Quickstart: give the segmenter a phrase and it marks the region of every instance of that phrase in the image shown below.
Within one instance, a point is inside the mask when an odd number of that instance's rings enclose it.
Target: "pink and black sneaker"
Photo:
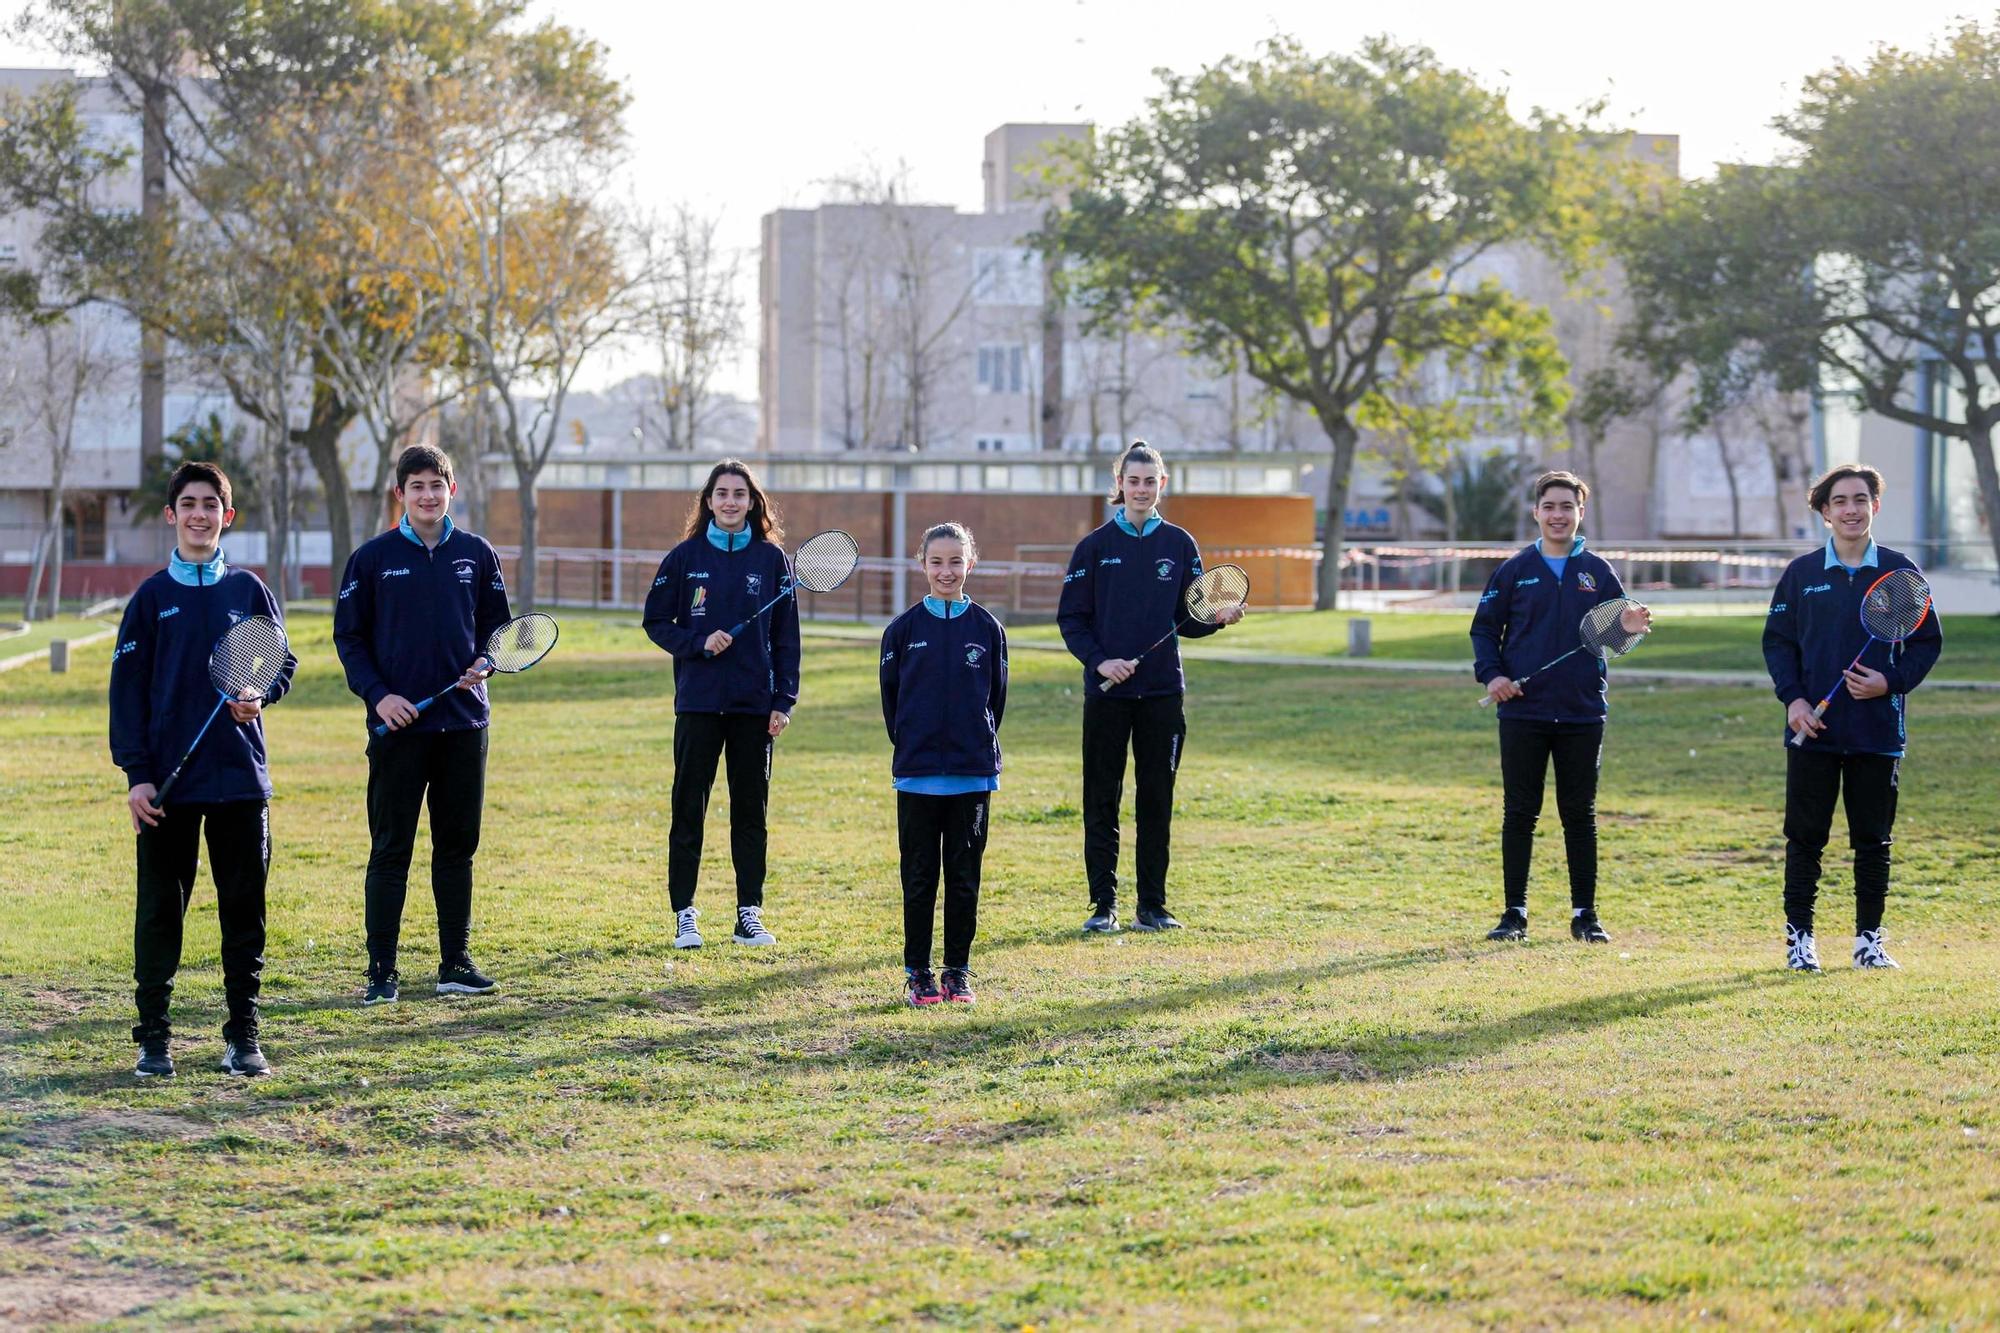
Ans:
[[[941,1003],[945,999],[930,968],[906,968],[906,1001],[913,1007],[925,1007]]]
[[[970,976],[969,969],[948,967],[942,970],[940,981],[941,990],[944,1000],[950,1003],[971,1004],[975,1002],[975,996],[970,984]]]

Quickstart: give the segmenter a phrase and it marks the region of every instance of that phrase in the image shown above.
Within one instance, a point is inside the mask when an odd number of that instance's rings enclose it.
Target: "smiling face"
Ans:
[[[929,584],[930,594],[946,601],[957,600],[963,593],[965,582],[976,561],[966,553],[964,544],[952,537],[935,537],[926,544],[919,565]]]
[[[728,532],[741,531],[748,520],[753,506],[753,498],[747,478],[737,473],[723,472],[715,478],[708,496],[708,506],[717,526]]]
[[[1127,516],[1136,525],[1141,524],[1155,509],[1165,489],[1166,477],[1163,467],[1155,462],[1127,459],[1118,478],[1118,482]]]
[[[205,563],[213,559],[223,531],[234,518],[234,509],[225,507],[219,491],[208,481],[190,481],[181,488],[173,504],[165,510],[168,523],[175,530],[178,549],[183,558],[193,563]]]
[[[1550,486],[1538,497],[1533,513],[1548,550],[1560,553],[1571,544],[1580,527],[1583,515],[1583,505],[1574,489],[1564,486]]]
[[[1822,518],[1829,524],[1837,540],[1861,546],[1869,539],[1873,518],[1880,510],[1880,500],[1872,491],[1867,480],[1860,477],[1846,477],[1835,483],[1821,512]]]
[[[433,470],[412,472],[396,490],[413,525],[430,531],[442,523],[456,486]]]

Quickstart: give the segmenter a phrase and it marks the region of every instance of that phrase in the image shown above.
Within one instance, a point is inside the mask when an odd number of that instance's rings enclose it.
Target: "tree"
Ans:
[[[650,221],[642,227],[643,269],[652,276],[643,296],[640,329],[656,358],[652,379],[662,445],[669,451],[692,450],[715,405],[712,384],[716,371],[742,348],[743,310],[739,287],[740,259],[717,246],[718,217],[700,215],[683,203],[663,219]]]
[[[1065,146],[1074,163],[1070,206],[1051,214],[1040,237],[1044,252],[1069,257],[1066,279],[1081,292],[1120,290],[1149,312],[1184,325],[1191,349],[1215,361],[1233,356],[1252,377],[1311,409],[1333,449],[1318,604],[1332,606],[1337,593],[1344,510],[1358,441],[1355,415],[1396,364],[1460,341],[1489,320],[1515,318],[1523,304],[1494,283],[1460,284],[1463,269],[1497,244],[1528,240],[1570,257],[1587,241],[1593,189],[1614,171],[1609,154],[1589,151],[1564,122],[1537,111],[1525,124],[1509,114],[1504,97],[1441,65],[1430,51],[1374,38],[1352,56],[1315,57],[1282,37],[1267,44],[1257,60],[1230,58],[1192,77],[1168,73],[1144,116],[1088,145]]]
[[[1764,380],[1785,392],[1812,389],[1921,430],[1967,442],[1988,532],[2000,561],[2000,479],[1992,441],[2000,419],[2000,20],[1987,26],[1967,21],[1924,52],[1881,47],[1863,67],[1839,64],[1807,80],[1799,107],[1776,122],[1793,146],[1774,168],[1732,168],[1671,195],[1619,240],[1639,306],[1634,323],[1652,324],[1652,340],[1706,349],[1701,363],[1738,382]]]

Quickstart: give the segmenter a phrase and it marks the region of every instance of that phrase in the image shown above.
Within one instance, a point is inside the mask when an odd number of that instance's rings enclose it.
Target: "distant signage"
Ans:
[[[1350,533],[1361,533],[1388,534],[1392,527],[1390,511],[1384,506],[1370,509],[1348,509],[1344,511],[1345,530]]]

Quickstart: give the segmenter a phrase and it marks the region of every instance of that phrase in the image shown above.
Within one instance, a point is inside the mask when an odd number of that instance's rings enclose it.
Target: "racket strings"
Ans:
[[[795,587],[817,593],[830,592],[844,583],[858,565],[859,551],[854,539],[845,532],[829,531],[810,538],[797,550],[792,563],[792,576]]]
[[[288,641],[283,629],[269,617],[255,616],[241,621],[222,636],[210,656],[211,681],[220,693],[230,698],[260,697],[267,693],[283,671],[289,654]]]
[[[1874,638],[1896,643],[1909,638],[1927,617],[1931,599],[1930,590],[1922,578],[1912,570],[1896,570],[1884,576],[1871,586],[1864,596],[1861,611],[1862,624]]]
[[[1623,613],[1639,605],[1630,599],[1618,598],[1601,603],[1586,613],[1581,624],[1581,635],[1585,649],[1604,659],[1622,657],[1644,637],[1644,631],[1631,631],[1624,628],[1622,621]]]
[[[1185,598],[1189,616],[1204,623],[1214,623],[1222,610],[1243,605],[1247,600],[1250,589],[1248,576],[1240,567],[1226,564],[1204,572],[1190,584]]]
[[[490,636],[485,649],[485,655],[499,673],[513,673],[525,670],[540,660],[555,646],[559,632],[556,620],[544,613],[531,613],[501,625]]]

